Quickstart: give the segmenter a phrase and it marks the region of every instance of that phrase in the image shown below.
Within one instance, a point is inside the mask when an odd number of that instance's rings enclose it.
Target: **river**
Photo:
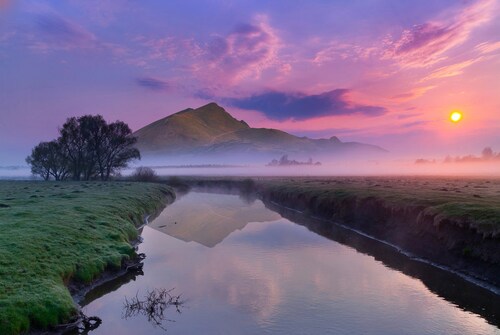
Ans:
[[[498,296],[491,295],[455,276],[396,254],[385,246],[348,231],[325,230],[319,223],[303,223],[289,215],[297,224],[268,208],[259,200],[244,199],[236,195],[192,192],[179,198],[143,229],[138,252],[145,253],[143,275],[126,277],[89,294],[82,308],[86,315],[100,317],[103,323],[90,334],[368,334],[500,334],[496,316],[490,313],[497,306]],[[172,296],[180,295],[181,305],[168,307],[158,324],[141,313],[135,316],[126,315],[125,301],[140,300],[149,292],[166,288]]]

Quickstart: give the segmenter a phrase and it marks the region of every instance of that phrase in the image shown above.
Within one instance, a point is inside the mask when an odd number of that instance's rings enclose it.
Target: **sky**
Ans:
[[[32,147],[41,141],[55,139],[58,129],[68,117],[101,113],[108,121],[123,120],[136,130],[158,119],[189,107],[196,108],[214,100],[238,119],[243,119],[252,127],[276,128],[301,136],[328,138],[335,135],[344,141],[358,141],[378,145],[401,157],[441,157],[445,155],[479,154],[486,145],[500,152],[500,0],[384,0],[234,1],[228,0],[200,1],[140,1],[108,0],[26,1],[0,0],[0,165],[23,164]],[[463,112],[463,120],[455,124],[448,119],[453,109]]]

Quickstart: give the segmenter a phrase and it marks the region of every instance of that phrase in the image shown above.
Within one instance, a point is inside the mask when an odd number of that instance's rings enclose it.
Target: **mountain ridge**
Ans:
[[[285,154],[298,158],[315,155],[315,159],[358,154],[380,154],[387,151],[377,146],[355,142],[342,142],[335,136],[325,139],[313,139],[306,137],[299,137],[278,129],[266,128],[252,128],[245,121],[236,119],[222,107],[213,102],[195,109],[188,108],[153,122],[137,130],[134,134],[138,139],[137,146],[144,157],[158,157],[169,158],[183,156],[186,162],[200,161],[205,162],[215,159],[218,161],[222,158],[240,162],[247,161],[262,161]],[[249,156],[242,160],[243,155]]]

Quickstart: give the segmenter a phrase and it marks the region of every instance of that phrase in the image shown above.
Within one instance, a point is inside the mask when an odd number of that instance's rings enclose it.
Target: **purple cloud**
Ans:
[[[267,92],[245,98],[235,98],[225,99],[225,101],[235,107],[250,110],[256,110],[264,113],[270,119],[281,121],[289,119],[298,120],[304,120],[324,116],[339,115],[362,114],[369,116],[378,116],[386,113],[387,111],[384,107],[356,104],[348,100],[347,97],[349,90],[345,89],[338,89],[315,95],[311,95],[277,92]]]
[[[81,48],[88,48],[96,46],[96,37],[82,27],[59,16],[54,14],[40,14],[36,16],[35,22],[38,33],[34,47],[41,49],[58,48],[62,49]]]
[[[404,31],[399,39],[395,41],[391,41],[387,44],[388,48],[384,56],[386,58],[393,58],[399,61],[403,66],[423,66],[432,64],[442,59],[440,56],[443,52],[458,44],[462,43],[464,39],[464,34],[461,26],[444,26],[439,24],[427,23],[415,26],[410,29]]]
[[[420,116],[423,114],[421,113],[409,113],[407,114],[401,114],[396,117],[399,119],[406,119],[414,117]],[[412,109],[406,109],[409,110],[414,110]]]
[[[424,23],[413,27],[413,28],[404,32],[401,38],[394,46],[394,52],[396,55],[410,53],[423,48],[433,43],[435,47],[439,47],[441,43],[445,43],[445,38],[456,36],[458,28],[456,27],[445,27],[430,23]]]
[[[169,83],[163,80],[150,77],[140,77],[135,79],[136,84],[140,86],[149,90],[156,91],[165,91],[169,89],[170,87]]]
[[[251,76],[258,77],[263,70],[271,66],[275,62],[280,43],[280,40],[274,31],[267,23],[265,17],[260,17],[252,24],[241,24],[237,26],[225,37],[218,36],[213,38],[208,44],[206,50],[206,58],[208,61],[207,67],[200,67],[204,73],[210,76],[215,73],[229,81],[236,80]]]
[[[405,123],[401,125],[400,126],[400,127],[405,128],[412,128],[418,126],[424,125],[430,123],[429,121],[425,121],[421,120],[423,121],[417,121]]]
[[[160,66],[167,61],[170,69],[182,71],[184,76],[187,74],[203,82],[212,84],[215,77],[219,85],[233,84],[248,78],[259,78],[262,71],[277,64],[277,55],[281,42],[274,30],[268,23],[266,16],[257,16],[252,22],[237,25],[226,35],[211,34],[211,38],[203,39],[185,38],[173,36],[168,36],[161,38],[153,39],[138,35],[133,41],[140,46],[132,57],[130,63],[145,67]]]
[[[229,46],[225,38],[219,37],[214,37],[208,44],[207,48],[207,52],[209,60],[214,61],[216,61],[220,59],[229,52]]]
[[[480,0],[455,15],[455,19],[450,21],[445,21],[427,22],[403,31],[399,39],[393,39],[389,38],[385,40],[386,49],[382,58],[397,60],[402,66],[415,67],[431,65],[445,58],[443,55],[446,51],[465,42],[468,38],[472,30],[483,23],[489,21],[491,17],[491,8],[494,4],[494,0]]]

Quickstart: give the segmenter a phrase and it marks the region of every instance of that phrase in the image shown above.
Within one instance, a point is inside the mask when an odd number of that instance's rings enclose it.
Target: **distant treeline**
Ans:
[[[444,158],[443,163],[459,163],[482,162],[500,162],[500,152],[494,152],[491,147],[487,147],[482,150],[481,156],[470,155],[462,156],[457,156],[453,157],[448,155]],[[417,164],[431,164],[438,162],[434,159],[435,160],[422,159],[418,159],[414,162]]]
[[[32,174],[41,176],[45,180],[53,179],[58,180],[89,180],[96,179],[107,180],[123,168],[127,167],[128,162],[135,159],[140,159],[140,152],[133,146],[137,141],[128,125],[122,121],[118,121],[108,124],[101,115],[84,115],[86,116],[68,118],[59,130],[60,136],[56,139],[49,142],[41,142],[32,149],[31,155],[26,158],[26,162],[30,165]]]
[[[275,159],[274,159],[269,163],[265,166],[286,166],[307,165],[321,165],[321,163],[319,162],[313,162],[312,158],[309,158],[307,162],[302,162],[294,160],[290,160],[288,159],[288,155],[283,155],[279,160]]]

